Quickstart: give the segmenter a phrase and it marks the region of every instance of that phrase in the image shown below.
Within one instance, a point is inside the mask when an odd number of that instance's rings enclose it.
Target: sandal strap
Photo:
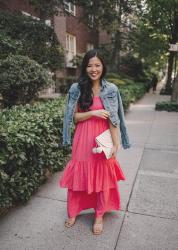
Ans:
[[[103,230],[103,222],[102,221],[100,222],[94,223],[93,226],[93,233],[96,234],[101,234]]]

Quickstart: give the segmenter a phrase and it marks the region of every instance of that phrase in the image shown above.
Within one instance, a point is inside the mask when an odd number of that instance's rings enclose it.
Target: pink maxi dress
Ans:
[[[96,145],[95,138],[104,131],[109,128],[109,122],[105,119],[93,116],[90,119],[77,123],[74,136],[72,150],[72,156],[65,169],[59,181],[61,187],[68,188],[67,201],[67,209],[69,217],[75,217],[83,210],[91,208],[95,209],[95,217],[101,217],[107,211],[120,209],[120,197],[118,189],[117,181],[122,180],[126,180],[119,164],[115,158],[106,159],[104,152],[95,154],[91,151]],[[105,109],[99,96],[95,96],[93,99],[93,103],[89,110]]]

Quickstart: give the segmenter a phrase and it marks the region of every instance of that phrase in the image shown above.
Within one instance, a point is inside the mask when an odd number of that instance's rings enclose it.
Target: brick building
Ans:
[[[53,25],[57,36],[61,44],[65,51],[66,68],[72,73],[75,68],[71,62],[71,59],[75,56],[84,54],[87,50],[95,47],[97,43],[98,35],[93,31],[91,27],[88,26],[83,23],[78,21],[82,14],[82,9],[66,1],[65,10],[68,15],[61,14],[54,16],[49,20],[45,20],[48,25]],[[39,13],[35,11],[33,7],[29,4],[28,0],[10,0],[8,1],[0,1],[0,9],[4,10],[15,11],[20,11],[26,15],[30,15],[39,20]],[[61,13],[60,9],[58,13]]]
[[[58,84],[60,84],[59,82],[67,76],[73,76],[75,77],[78,73],[78,68],[70,61],[77,56],[81,56],[90,49],[95,48],[97,44],[105,43],[109,43],[109,38],[107,34],[103,31],[99,33],[97,33],[92,29],[92,25],[86,25],[78,20],[82,15],[82,8],[74,5],[66,1],[65,2],[65,13],[59,9],[59,14],[54,16],[47,20],[46,19],[46,24],[54,26],[54,30],[65,52],[65,66],[64,70],[57,71],[56,74],[58,80]],[[10,0],[6,1],[4,0],[0,0],[0,10],[17,11],[21,11],[25,15],[29,15],[36,19],[40,20],[39,15],[32,5],[30,5],[28,0]]]

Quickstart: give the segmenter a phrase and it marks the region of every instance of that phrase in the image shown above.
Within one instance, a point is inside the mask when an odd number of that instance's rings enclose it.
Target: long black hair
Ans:
[[[90,59],[94,57],[96,57],[101,61],[103,68],[103,69],[100,81],[106,74],[106,66],[102,57],[98,50],[93,49],[93,50],[88,51],[85,55],[82,62],[81,69],[81,73],[78,81],[81,93],[80,97],[78,102],[79,104],[80,109],[84,111],[88,111],[93,102],[92,81],[88,76],[86,70],[87,67]]]

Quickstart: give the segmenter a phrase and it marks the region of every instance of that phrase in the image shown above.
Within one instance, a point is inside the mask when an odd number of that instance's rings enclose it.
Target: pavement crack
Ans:
[[[164,219],[178,221],[178,218],[173,218],[162,216],[154,215],[143,213],[136,212],[130,211],[128,209],[127,213],[140,215],[145,216],[156,218]]]
[[[53,198],[43,196],[37,195],[35,196],[38,198],[46,199],[58,201],[66,203],[68,201],[64,200],[61,200]]]

